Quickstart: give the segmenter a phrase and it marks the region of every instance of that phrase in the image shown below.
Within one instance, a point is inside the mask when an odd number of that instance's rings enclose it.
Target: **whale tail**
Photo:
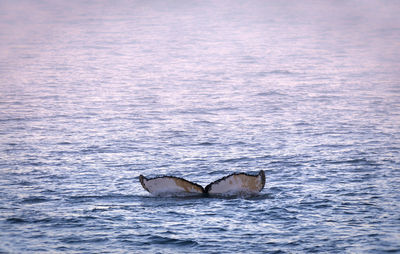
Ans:
[[[257,175],[252,175],[244,173],[236,173],[226,176],[211,183],[204,188],[197,184],[181,178],[172,176],[166,176],[151,178],[147,178],[142,175],[139,176],[140,183],[145,190],[154,195],[160,196],[165,196],[172,195],[177,196],[184,195],[182,196],[203,194],[218,195],[251,195],[259,193],[264,188],[265,182],[265,173],[261,169]]]

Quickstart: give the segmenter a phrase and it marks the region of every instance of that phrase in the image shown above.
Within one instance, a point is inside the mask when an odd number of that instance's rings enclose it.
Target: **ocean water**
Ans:
[[[0,253],[367,253],[400,253],[400,15],[400,4],[396,1],[234,1],[180,1],[67,1],[1,0],[0,5]],[[266,174],[266,187],[255,197],[212,198],[153,197],[141,187],[137,176],[175,175],[205,186],[218,178],[236,172],[255,173],[262,169]]]

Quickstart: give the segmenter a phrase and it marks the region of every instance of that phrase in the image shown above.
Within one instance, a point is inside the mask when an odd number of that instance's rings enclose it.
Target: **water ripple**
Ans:
[[[400,192],[399,43],[400,5],[393,1],[291,1],[218,1],[99,1],[2,1],[0,11],[0,253],[365,253],[400,253]],[[204,186],[224,176],[237,172],[255,173],[261,170],[266,172],[266,186],[257,196],[154,197],[142,188],[137,176],[172,175],[185,178]]]

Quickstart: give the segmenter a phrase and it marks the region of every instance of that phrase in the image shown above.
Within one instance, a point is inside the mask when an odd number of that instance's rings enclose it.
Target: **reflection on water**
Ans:
[[[122,1],[4,1],[0,2],[0,190],[0,252],[121,252],[132,251],[141,253],[196,252],[373,252],[400,251],[398,231],[400,125],[399,46],[400,36],[399,3],[387,1],[316,2],[312,1]],[[248,198],[163,198],[149,196],[140,186],[138,176],[174,175],[195,181],[203,186],[233,172],[256,172],[262,169],[266,171],[266,186],[259,196]]]

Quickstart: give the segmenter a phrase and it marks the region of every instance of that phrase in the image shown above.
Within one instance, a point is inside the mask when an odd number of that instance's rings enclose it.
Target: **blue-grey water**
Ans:
[[[11,253],[344,253],[400,253],[400,14],[400,4],[396,1],[246,1],[242,0],[208,1],[99,1],[1,0],[0,5],[0,252]],[[249,198],[195,198],[153,197],[141,187],[137,176],[175,175],[203,185],[234,172],[254,173],[261,169],[266,171],[266,186],[258,196]]]

